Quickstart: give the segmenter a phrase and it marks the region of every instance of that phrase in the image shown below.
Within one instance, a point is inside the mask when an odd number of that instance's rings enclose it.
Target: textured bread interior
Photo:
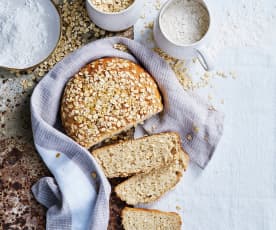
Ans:
[[[108,178],[123,177],[127,177],[139,173],[145,173],[170,163],[176,158],[177,151],[180,147],[180,138],[178,134],[173,132],[168,132],[144,137],[138,139],[126,141],[94,150],[92,153],[95,157],[97,161],[101,166],[105,174]]]
[[[135,205],[139,203],[147,203],[155,201],[161,197],[165,193],[173,188],[179,181],[182,175],[183,170],[186,170],[188,163],[189,159],[187,154],[179,147],[178,152],[175,156],[176,157],[173,162],[163,167],[156,169],[154,169],[147,173],[143,173],[133,176],[115,187],[115,191],[118,197],[122,200],[131,205]]]
[[[181,218],[177,213],[169,212],[163,212],[156,210],[150,210],[134,208],[124,208],[122,212],[122,220],[123,226],[125,230],[176,230],[180,230],[181,228]]]

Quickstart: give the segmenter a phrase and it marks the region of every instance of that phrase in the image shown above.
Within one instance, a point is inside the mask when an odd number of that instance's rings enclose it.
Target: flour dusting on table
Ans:
[[[276,10],[274,10],[272,14],[270,13],[266,13],[269,9],[269,1],[265,0],[243,0],[239,1],[236,1],[236,8],[223,7],[219,10],[213,10],[215,21],[212,34],[214,34],[213,40],[210,43],[207,48],[208,48],[209,54],[215,57],[221,54],[223,55],[223,50],[226,48],[233,48],[262,47],[266,45],[266,35],[270,35],[271,26],[272,24],[276,25]],[[276,9],[276,5],[274,5],[274,9]]]

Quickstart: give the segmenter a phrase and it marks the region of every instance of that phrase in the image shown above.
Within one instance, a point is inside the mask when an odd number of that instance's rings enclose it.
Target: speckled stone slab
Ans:
[[[30,96],[39,79],[32,74],[32,72],[16,74],[0,68],[0,229],[6,230],[17,229],[45,229],[45,218],[46,210],[34,200],[30,188],[39,178],[50,175],[49,171],[47,170],[37,154],[33,146],[30,118],[29,103]],[[115,198],[113,193],[110,203],[111,216],[110,221],[110,229],[119,229],[120,221],[119,212],[125,206],[122,202]],[[130,29],[116,34],[116,35],[133,38],[133,28]]]
[[[0,156],[0,229],[6,230],[17,229],[45,229],[45,209],[36,202],[30,191],[32,184],[36,182],[41,176],[50,176],[49,172],[41,161],[32,144],[20,140],[15,138],[8,138],[0,141],[0,150],[1,148]]]

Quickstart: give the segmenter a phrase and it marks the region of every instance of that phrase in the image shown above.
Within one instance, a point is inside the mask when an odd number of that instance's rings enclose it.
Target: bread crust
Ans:
[[[180,215],[178,213],[174,212],[166,212],[154,209],[135,208],[126,207],[122,210],[121,214],[122,222],[124,222],[124,214],[129,211],[133,211],[149,213],[163,214],[176,217],[178,219],[177,222],[180,227],[182,225],[182,221]]]
[[[122,210],[122,214],[121,217],[123,217],[124,212],[129,211],[135,211],[151,213],[155,213],[160,214],[158,213],[169,215],[176,216],[178,217],[180,222],[178,223],[182,224],[181,218],[178,213],[174,212],[169,212],[161,211],[156,209],[152,209],[138,208],[134,208],[126,207]]]
[[[162,99],[157,86],[152,76],[140,66],[128,60],[113,57],[99,59],[88,64],[70,79],[66,85],[61,103],[61,120],[66,133],[77,142],[84,147],[89,148],[96,144],[121,132],[129,129],[163,110]]]

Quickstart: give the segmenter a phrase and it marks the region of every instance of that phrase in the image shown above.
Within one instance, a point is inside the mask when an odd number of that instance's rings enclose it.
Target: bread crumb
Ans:
[[[60,153],[56,153],[56,158],[58,158],[62,155]]]

